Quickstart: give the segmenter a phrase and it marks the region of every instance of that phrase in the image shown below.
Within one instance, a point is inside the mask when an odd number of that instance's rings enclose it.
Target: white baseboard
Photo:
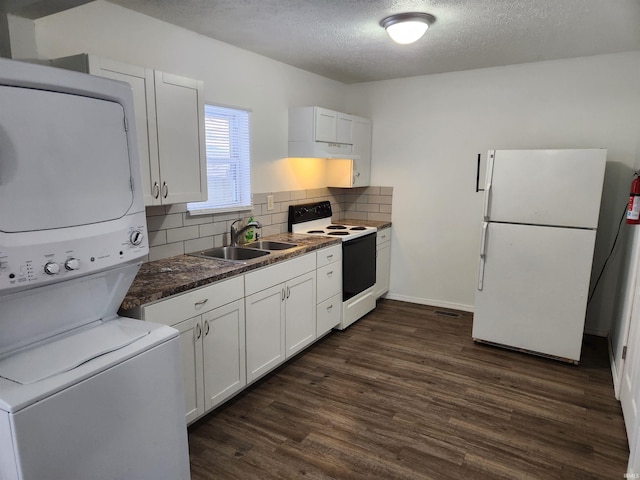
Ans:
[[[591,329],[585,328],[584,333],[590,335],[592,335],[600,337],[608,337],[608,331],[603,330]]]
[[[390,292],[384,296],[388,299],[401,301],[418,304],[451,309],[463,311],[468,312],[473,312],[475,308],[471,305],[466,305],[421,298],[395,294]]]

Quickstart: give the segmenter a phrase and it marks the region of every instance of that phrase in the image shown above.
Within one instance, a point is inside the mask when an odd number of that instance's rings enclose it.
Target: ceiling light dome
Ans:
[[[427,13],[413,12],[411,13],[402,13],[389,16],[381,20],[380,24],[387,32],[393,41],[400,44],[409,44],[414,42],[421,38],[432,23],[435,22],[435,17]]]

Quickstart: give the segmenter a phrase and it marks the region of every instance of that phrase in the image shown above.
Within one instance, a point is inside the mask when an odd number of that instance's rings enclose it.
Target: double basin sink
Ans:
[[[200,257],[220,259],[236,263],[243,263],[249,260],[262,257],[269,255],[273,251],[279,251],[291,249],[299,245],[291,243],[263,240],[252,242],[239,246],[228,246],[215,248],[191,253],[188,255]]]

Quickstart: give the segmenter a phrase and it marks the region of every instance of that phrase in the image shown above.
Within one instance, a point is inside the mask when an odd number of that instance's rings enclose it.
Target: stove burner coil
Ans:
[[[325,228],[332,230],[342,230],[347,229],[347,227],[343,225],[329,225]]]

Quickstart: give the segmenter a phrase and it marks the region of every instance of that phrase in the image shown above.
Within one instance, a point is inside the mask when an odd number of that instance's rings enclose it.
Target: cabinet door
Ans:
[[[352,144],[352,132],[353,116],[348,114],[341,113],[337,112],[336,129],[336,143]]]
[[[167,204],[206,200],[207,195],[206,186],[206,160],[204,144],[204,117],[203,86],[202,82],[157,71],[155,75],[156,109],[158,138],[158,151],[161,181],[161,191],[162,203]]]
[[[316,299],[315,272],[311,272],[286,282],[285,320],[286,358],[288,358],[301,350],[315,340],[316,336]]]
[[[377,246],[376,257],[376,279],[375,290],[376,298],[379,298],[389,290],[390,260],[390,242],[386,242]]]
[[[90,54],[88,58],[89,74],[126,82],[131,85],[133,92],[137,137],[142,177],[142,185],[145,205],[159,204],[160,183],[160,175],[158,163],[156,119],[153,70],[100,58]]]
[[[187,423],[191,422],[204,413],[203,391],[202,342],[202,336],[201,317],[197,316],[179,323],[173,326],[180,332],[180,343],[182,358],[182,364],[184,388],[185,392],[186,416]]]
[[[337,112],[319,107],[315,107],[315,140],[325,142],[336,142],[337,120]]]
[[[202,315],[204,379],[205,405],[205,410],[210,410],[230,397],[246,385],[245,342],[245,327],[244,300],[239,300],[206,313]]]
[[[284,305],[286,291],[283,283],[246,297],[245,302],[246,324],[246,347],[247,381],[250,382],[267,372],[285,360]]]
[[[357,157],[354,161],[353,174],[353,187],[367,186],[370,184],[371,145],[372,136],[371,120],[360,117],[354,117],[352,126],[353,138],[353,154]]]

